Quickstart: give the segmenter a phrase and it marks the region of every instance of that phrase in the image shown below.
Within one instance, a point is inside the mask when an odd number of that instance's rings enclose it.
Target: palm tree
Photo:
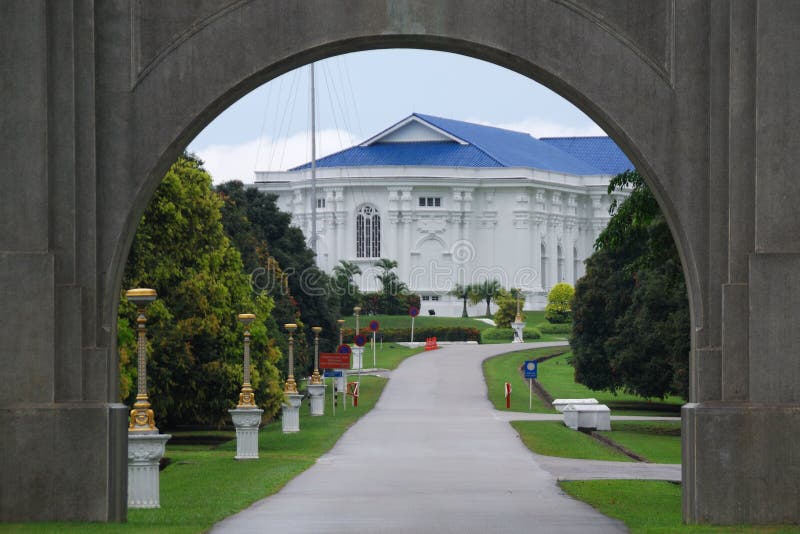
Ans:
[[[384,303],[384,313],[391,314],[398,312],[400,305],[397,295],[406,292],[407,288],[406,284],[401,281],[394,270],[398,265],[397,261],[385,258],[381,258],[376,262],[376,266],[383,271],[377,277],[381,284]]]
[[[473,305],[485,300],[486,304],[486,317],[491,315],[490,307],[491,301],[497,297],[502,288],[498,280],[487,280],[486,281],[470,285],[468,289],[469,295],[469,300]]]
[[[453,288],[448,294],[460,298],[463,302],[462,317],[464,318],[468,317],[467,306],[467,301],[470,296],[470,287],[460,284],[456,284]]]
[[[354,276],[362,274],[360,267],[356,263],[343,260],[339,260],[339,265],[335,266],[333,270],[333,279],[336,285],[336,290],[340,292],[340,310],[350,310],[357,305],[360,299],[360,291],[354,280]]]

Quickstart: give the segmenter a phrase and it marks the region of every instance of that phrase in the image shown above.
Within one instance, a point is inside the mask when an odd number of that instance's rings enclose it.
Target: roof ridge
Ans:
[[[479,126],[512,133],[526,135],[524,133],[497,127],[463,121],[430,115],[419,114],[415,112],[412,115],[416,116],[420,119],[430,124],[430,122],[426,117],[448,121],[456,122],[470,126]],[[475,147],[489,158],[503,167],[510,167],[507,163],[502,161],[486,150],[484,147],[470,139],[463,139],[466,141],[471,145]],[[432,124],[432,126],[443,130],[455,137],[462,139],[463,137],[440,125]],[[532,137],[529,133],[528,136]]]

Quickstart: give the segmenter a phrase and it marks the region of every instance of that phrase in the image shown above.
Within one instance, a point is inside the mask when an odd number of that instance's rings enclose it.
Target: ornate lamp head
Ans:
[[[156,290],[148,288],[137,288],[133,289],[127,290],[125,294],[127,299],[135,304],[140,308],[143,308],[158,298]]]
[[[243,324],[246,330],[249,326],[256,318],[255,314],[244,313],[238,315],[238,321]]]
[[[313,326],[311,329],[313,333],[317,336],[321,333],[322,329],[322,327],[317,326]]]

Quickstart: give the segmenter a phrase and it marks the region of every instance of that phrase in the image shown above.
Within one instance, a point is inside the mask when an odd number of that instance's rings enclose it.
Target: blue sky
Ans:
[[[603,135],[603,131],[590,119],[566,100],[536,82],[496,65],[464,56],[440,52],[404,49],[361,52],[334,57],[316,64],[318,156],[341,150],[372,136],[414,112],[493,125],[528,132],[537,137],[565,135]],[[304,67],[275,79],[251,92],[222,113],[195,138],[188,148],[202,158],[216,183],[236,179],[252,183],[254,170],[282,170],[310,160],[309,68]]]

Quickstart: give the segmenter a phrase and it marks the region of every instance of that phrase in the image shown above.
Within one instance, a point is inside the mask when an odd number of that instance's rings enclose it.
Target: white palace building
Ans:
[[[362,290],[378,290],[374,262],[381,257],[397,260],[399,277],[422,299],[422,314],[433,308],[437,315],[461,315],[461,300],[447,294],[455,285],[497,279],[505,288],[520,287],[526,296],[525,309],[543,309],[549,289],[560,280],[573,284],[584,272],[583,261],[592,253],[594,241],[609,220],[607,187],[611,177],[634,167],[609,137],[534,138],[529,134],[415,113],[361,144],[323,158],[316,162],[316,199],[312,198],[311,164],[307,164],[284,172],[256,172],[255,188],[278,196],[278,207],[292,214],[293,222],[310,238],[312,231],[312,203],[316,202],[317,264],[329,273],[341,259],[357,263],[363,272],[358,282]],[[470,314],[483,314],[486,305],[470,308]]]

